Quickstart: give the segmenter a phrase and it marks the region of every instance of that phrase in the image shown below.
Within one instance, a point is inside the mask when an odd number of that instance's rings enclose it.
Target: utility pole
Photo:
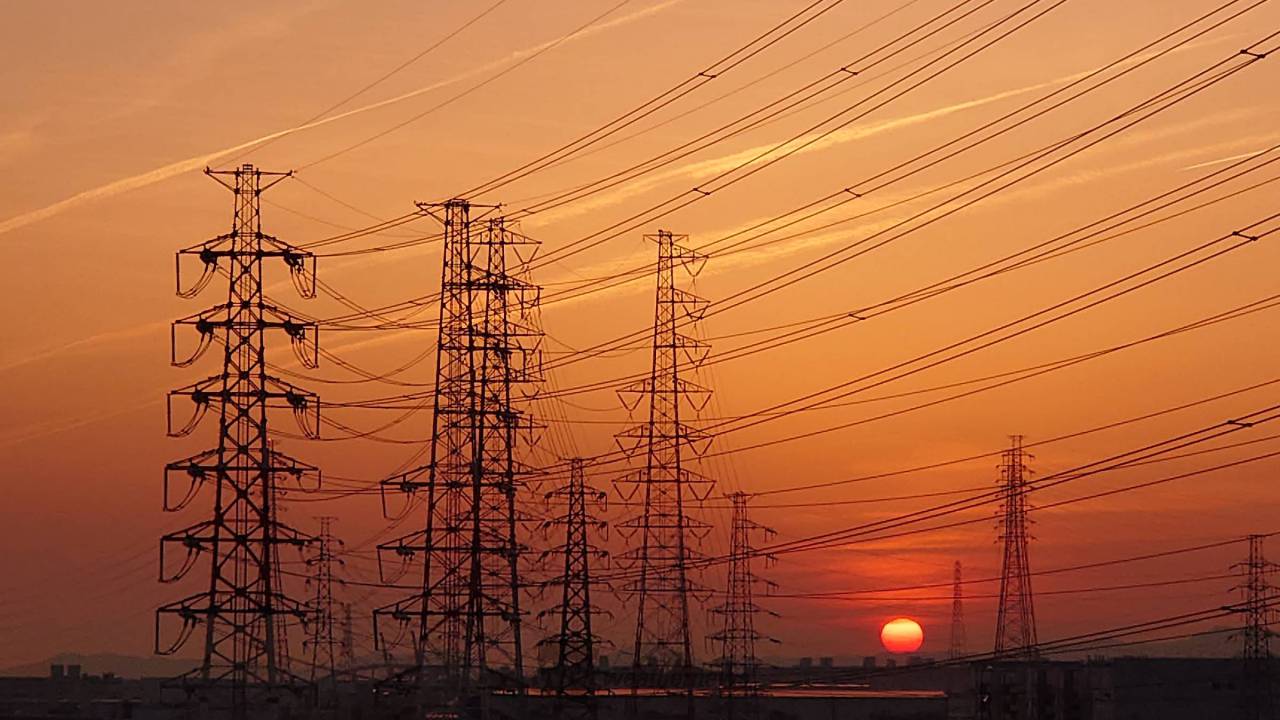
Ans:
[[[661,230],[656,236],[645,236],[658,244],[657,285],[650,375],[618,392],[628,410],[644,407],[645,419],[615,436],[635,468],[617,481],[622,500],[637,503],[641,509],[618,524],[633,546],[621,556],[634,573],[621,590],[633,600],[636,613],[631,679],[633,703],[643,683],[685,692],[692,716],[695,675],[690,623],[690,597],[703,591],[687,574],[690,562],[701,556],[692,546],[710,527],[688,515],[686,501],[706,499],[714,483],[690,467],[707,446],[711,438],[684,419],[705,406],[711,392],[684,376],[684,370],[696,368],[707,356],[707,345],[680,331],[682,323],[697,321],[705,311],[706,301],[675,286],[676,266],[695,276],[706,257],[678,244],[686,238]]]
[[[1244,583],[1236,588],[1243,593],[1243,602],[1238,608],[1244,620],[1241,636],[1243,642],[1242,653],[1242,667],[1243,673],[1242,694],[1245,716],[1251,720],[1270,720],[1273,716],[1272,660],[1269,647],[1271,608],[1269,575],[1276,565],[1265,560],[1263,544],[1265,536],[1255,534],[1248,537],[1249,548],[1247,562],[1233,566],[1244,574]]]
[[[342,541],[332,534],[332,522],[336,519],[331,516],[319,516],[320,530],[313,544],[315,554],[306,561],[311,571],[309,582],[313,589],[310,633],[304,649],[310,650],[310,682],[319,689],[319,683],[323,680],[329,689],[329,696],[324,698],[321,692],[321,702],[336,703],[338,684],[338,665],[341,649],[336,630],[337,622],[333,592],[334,574],[334,564],[343,564],[343,560],[337,556],[336,548],[342,546]]]
[[[953,571],[953,592],[949,659],[963,658],[967,653],[967,644],[966,631],[963,612],[962,583],[962,566],[960,561],[955,561]]]
[[[773,584],[757,575],[752,566],[757,556],[766,561],[772,560],[772,556],[758,553],[752,540],[756,535],[768,540],[775,531],[751,520],[748,509],[748,495],[740,491],[727,495],[732,507],[731,543],[725,601],[711,610],[721,618],[721,628],[709,638],[719,646],[719,656],[716,662],[719,671],[718,692],[723,703],[723,716],[730,719],[758,717],[760,688],[758,677],[759,660],[756,647],[758,642],[772,640],[756,630],[755,617],[764,611],[755,601],[755,591],[758,584],[770,588]]]
[[[607,553],[591,543],[590,534],[606,529],[605,523],[594,514],[590,506],[603,509],[606,494],[586,484],[584,460],[573,457],[570,461],[570,475],[567,483],[548,493],[547,498],[563,508],[563,512],[548,520],[543,526],[563,528],[563,543],[547,551],[544,557],[561,555],[563,564],[562,573],[551,582],[562,589],[558,605],[542,614],[559,617],[559,631],[542,642],[557,646],[557,661],[552,669],[550,688],[558,698],[553,717],[571,720],[594,720],[598,717],[595,649],[599,639],[592,632],[592,617],[599,612],[591,601],[591,561],[605,558]]]
[[[403,569],[405,559],[421,558],[422,588],[407,598],[375,610],[375,639],[381,643],[389,624],[414,636],[415,665],[401,677],[414,683],[425,710],[483,717],[491,716],[490,697],[494,691],[525,692],[521,631],[522,615],[517,568],[525,547],[518,538],[515,499],[528,471],[517,460],[519,445],[535,426],[520,400],[520,388],[540,382],[540,334],[533,324],[539,289],[524,279],[529,263],[519,252],[534,249],[535,242],[512,230],[501,217],[486,220],[471,217],[477,206],[457,198],[441,204],[419,204],[421,209],[442,221],[445,227],[433,421],[429,464],[383,482],[383,489],[414,495],[425,490],[426,517],[423,529],[379,546],[380,569],[389,556]]]
[[[1002,500],[1000,539],[1003,543],[1003,558],[994,652],[997,658],[1033,659],[1036,655],[1037,638],[1028,552],[1029,538],[1027,513],[1030,507],[1026,497],[1031,472],[1025,463],[1030,456],[1023,448],[1023,436],[1012,435],[1010,449],[1003,453],[999,482]]]
[[[264,261],[283,261],[302,297],[315,297],[315,256],[262,232],[259,208],[260,195],[290,174],[265,172],[247,164],[234,170],[205,172],[235,194],[231,231],[178,253],[178,295],[193,298],[221,272],[229,278],[227,302],[173,323],[172,364],[183,368],[193,363],[216,342],[224,346],[222,367],[219,373],[168,394],[169,435],[189,435],[212,407],[218,419],[217,446],[166,466],[163,506],[167,512],[185,509],[205,488],[213,494],[209,518],[161,539],[160,578],[171,583],[186,575],[201,559],[209,561],[208,589],[157,609],[156,653],[175,653],[198,629],[204,633],[204,648],[199,668],[179,679],[190,694],[200,688],[215,705],[227,700],[232,718],[244,718],[249,712],[251,691],[274,695],[281,687],[296,688],[301,680],[287,671],[287,653],[281,642],[286,622],[304,619],[307,607],[282,592],[277,554],[280,546],[304,547],[310,538],[278,521],[275,502],[281,479],[300,486],[319,482],[319,470],[274,450],[269,443],[268,409],[291,409],[306,435],[318,435],[319,405],[316,396],[266,372],[266,337],[280,331],[289,338],[300,361],[309,368],[318,365],[316,326],[271,304],[263,294]],[[196,330],[197,346],[190,354],[178,351],[179,330]],[[182,280],[183,265],[194,260],[199,261],[202,275],[187,287]],[[194,411],[187,422],[178,421],[180,401],[191,401]],[[180,621],[176,639],[166,643],[164,626]]]

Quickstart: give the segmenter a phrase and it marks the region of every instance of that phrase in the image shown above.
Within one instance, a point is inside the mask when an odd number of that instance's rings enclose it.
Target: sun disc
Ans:
[[[903,654],[917,651],[923,643],[924,635],[921,625],[913,619],[899,617],[886,622],[881,628],[880,637],[882,645],[888,652],[896,654]]]

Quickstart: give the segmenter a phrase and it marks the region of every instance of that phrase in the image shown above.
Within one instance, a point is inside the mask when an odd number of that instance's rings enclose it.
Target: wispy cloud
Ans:
[[[1229,163],[1240,160],[1255,157],[1267,151],[1264,149],[1241,154],[1234,155],[1191,165],[1181,168],[1182,171],[1187,171]]]
[[[661,11],[683,0],[666,0],[631,13],[581,30],[563,39],[558,39],[515,51],[500,59],[486,63],[451,77],[411,91],[318,120],[277,131],[231,146],[195,155],[146,172],[120,179],[79,193],[50,205],[12,217],[0,223],[0,235],[47,219],[88,203],[107,198],[167,180],[184,173],[199,170],[223,158],[262,143],[316,128],[385,107],[397,104],[485,73],[546,49],[561,42],[579,39],[630,23]]]
[[[938,201],[937,197],[926,197],[894,207],[890,212],[874,213],[864,219],[841,227],[800,234],[796,237],[753,250],[710,260],[703,272],[709,276],[739,271],[752,266],[765,265],[775,266],[780,259],[809,251],[815,251],[889,229]],[[1245,142],[1250,144],[1273,143],[1280,139],[1280,135],[1273,135],[1238,138],[1209,145],[1198,145],[1165,153],[1149,155],[1128,163],[1118,163],[1080,171],[1004,191],[980,204],[979,208],[1018,202],[1055,193],[1067,187],[1093,183],[1130,172],[1182,162],[1209,152],[1220,152]],[[1232,110],[1172,127],[1155,129],[1129,138],[1112,140],[1111,148],[1123,144],[1139,146],[1238,120],[1247,116],[1248,111]],[[560,310],[584,301],[598,302],[605,296],[626,295],[650,291],[645,281],[622,285],[556,304],[555,309]],[[652,261],[652,255],[638,252],[620,261],[614,260],[600,267],[581,270],[584,275],[592,276],[616,272],[618,268],[642,265]],[[927,188],[915,187],[878,197],[878,205],[860,211],[892,207]],[[709,238],[726,236],[757,225],[770,218],[758,218],[704,235]],[[954,190],[959,192],[974,186],[980,179]],[[790,234],[802,233],[802,226],[785,231]]]
[[[720,274],[762,264],[776,265],[778,258],[810,250],[822,249],[838,243],[847,243],[850,238],[884,230],[909,217],[932,201],[927,198],[897,207],[892,213],[873,219],[869,218],[843,228],[822,231],[708,263],[705,272]],[[1013,203],[1031,197],[1051,195],[1066,187],[1094,183],[1111,176],[1183,162],[1189,158],[1229,147],[1234,143],[1275,143],[1280,134],[1238,139],[1212,145],[1191,147],[1162,154],[1146,156],[1131,162],[1082,171],[1001,193],[982,205]],[[159,404],[158,400],[84,418],[70,419],[25,429],[0,438],[0,448],[23,444],[41,438],[91,425]],[[1209,118],[1203,118],[1171,128],[1163,128],[1129,138],[1127,144],[1139,145],[1165,139],[1174,134],[1194,132],[1210,125],[1238,118],[1240,111],[1231,111]],[[46,357],[155,332],[163,323],[152,323],[134,328],[102,334],[43,353]],[[424,332],[403,330],[382,333],[377,336],[334,345],[330,349],[342,352],[364,350],[430,335]],[[616,287],[555,305],[557,311],[585,300],[598,303],[603,296],[631,294],[650,291],[646,283],[640,282]],[[919,192],[919,188],[902,191],[899,195],[882,197],[884,204],[889,205]],[[637,264],[649,261],[652,256],[637,254],[629,259]],[[6,370],[24,363],[11,363],[0,368]],[[721,233],[707,233],[713,238]]]
[[[949,116],[1084,79],[1102,69],[1097,67],[1061,76],[1056,78],[891,119],[848,127],[823,136],[821,131],[800,136],[781,145],[776,142],[761,144],[739,151],[708,159],[690,162],[627,182],[617,188],[565,206],[534,215],[525,222],[535,226],[545,226],[555,221],[580,215],[619,203],[670,182],[680,180],[696,182],[717,176],[759,158],[761,162],[792,152],[794,156],[819,152],[886,133],[932,122]],[[1115,67],[1124,68],[1149,60],[1156,56],[1157,52],[1150,52],[1131,58]],[[1173,52],[1181,52],[1223,42],[1228,38],[1218,38],[1187,45]]]

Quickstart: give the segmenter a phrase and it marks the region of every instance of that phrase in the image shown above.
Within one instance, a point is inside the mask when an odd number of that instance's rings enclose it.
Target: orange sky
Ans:
[[[472,4],[393,2],[366,4],[321,1],[236,8],[146,3],[9,3],[3,8],[0,125],[0,253],[6,272],[0,352],[0,548],[0,668],[65,651],[149,653],[153,608],[199,586],[155,583],[156,538],[197,516],[160,512],[161,467],[212,442],[208,425],[185,441],[164,437],[163,393],[214,372],[213,353],[193,369],[168,367],[168,322],[219,301],[217,284],[194,302],[173,297],[173,252],[226,230],[231,197],[197,170],[243,161],[300,174],[264,196],[265,230],[298,245],[410,211],[414,200],[441,200],[556,148],[676,84],[807,4],[790,0],[634,0],[481,89],[352,151],[316,161],[399,124],[524,59],[617,3],[513,0],[325,120],[247,154],[238,146],[291,129],[408,59],[475,14]],[[867,306],[1094,221],[1280,142],[1276,69],[1264,61],[986,201],[820,275],[708,319],[700,331],[711,339]],[[643,233],[665,227],[701,245],[868,178],[1135,50],[1217,6],[1217,2],[1068,0],[1031,25],[839,132],[686,209],[549,267],[536,279],[553,287],[652,260]],[[1012,432],[1033,442],[1272,380],[1280,353],[1270,309],[920,411],[707,461],[722,490],[764,491],[910,467],[1001,449]],[[1272,215],[1277,185],[1267,185],[1146,229],[787,347],[714,366],[700,378],[717,391],[708,416],[738,416],[880,370],[1078,294]],[[803,225],[881,212],[707,264],[694,289],[714,302],[862,238],[929,206],[885,207],[1086,129],[1258,41],[1276,29],[1280,8],[1265,0],[1242,17],[1017,130]],[[523,208],[530,199],[609,175],[708,132],[850,62],[947,6],[937,0],[849,2],[627,132],[658,127],[479,198]],[[1280,463],[1264,461],[1131,493],[1037,512],[1032,567],[1053,568],[1280,529],[1271,482]],[[1275,294],[1279,252],[1274,235],[1072,318],[851,398],[875,398],[1023,368],[1136,340]],[[868,96],[925,60],[885,76],[854,80],[847,89],[612,190],[522,222],[551,251],[682,192]],[[947,582],[956,559],[976,578],[999,573],[994,523],[981,522],[934,533],[782,557],[769,573],[785,594]],[[875,481],[762,497],[758,514],[785,541],[916,510],[949,498],[826,504],[985,486],[995,481],[994,459]],[[946,651],[947,591],[904,592],[901,601],[768,600],[783,617],[767,624],[780,656],[869,654],[883,620],[909,614],[926,626],[925,653]],[[1232,579],[1130,591],[1042,596],[1036,605],[1043,639],[1226,603]],[[1269,406],[1277,391],[1274,385],[1159,418],[1035,449],[1034,467],[1042,476]],[[321,278],[368,308],[437,290],[437,245],[319,262]],[[545,308],[549,352],[589,346],[651,322],[651,280]],[[338,476],[377,480],[414,453],[430,422],[426,411],[384,433],[407,443],[281,441],[282,447]],[[1038,591],[1221,575],[1245,550],[1239,545],[1171,559],[1038,579]],[[1260,443],[1080,481],[1044,492],[1041,504],[1276,450],[1272,427],[1259,427],[1215,444],[1260,439]],[[915,405],[935,393],[806,412],[717,439],[716,450],[730,450]],[[430,347],[432,332],[322,333],[326,348],[375,372],[397,367]],[[604,454],[627,416],[611,390],[573,396],[563,410],[579,453]],[[289,521],[311,528],[314,514],[339,515],[336,529],[355,545],[385,528],[376,496],[290,504]],[[561,388],[631,374],[647,367],[641,348],[567,366],[553,378]],[[932,52],[1030,1],[998,0],[877,70]],[[971,647],[989,648],[995,601],[976,596],[966,607]],[[332,401],[403,392],[403,388],[299,382]],[[333,300],[299,301],[280,274],[270,292],[290,306],[324,318],[346,312]],[[337,420],[365,429],[391,420],[388,412],[335,410]],[[437,227],[426,219],[350,245],[364,248]],[[703,512],[719,526],[707,542],[711,552],[725,552],[723,501]],[[1237,180],[1204,200],[1275,177],[1274,165]],[[715,342],[713,355],[758,338],[749,334]],[[367,556],[351,560],[353,577],[376,576]],[[664,121],[757,79],[743,90],[671,122]],[[885,21],[794,62],[897,8]],[[430,362],[415,366],[403,379],[430,382]],[[623,613],[606,634],[623,641],[629,619]],[[329,365],[314,373],[330,380],[352,376]],[[378,596],[352,590],[366,610]]]

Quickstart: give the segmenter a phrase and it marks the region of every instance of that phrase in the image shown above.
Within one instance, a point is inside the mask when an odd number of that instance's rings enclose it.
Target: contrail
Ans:
[[[683,0],[665,0],[624,16],[583,29],[567,37],[549,41],[511,53],[506,57],[482,65],[454,76],[388,99],[365,105],[328,117],[270,133],[236,145],[190,157],[146,172],[117,180],[79,193],[50,205],[12,217],[0,223],[0,235],[52,217],[84,204],[124,193],[172,178],[183,173],[201,169],[224,157],[263,143],[342,120],[353,116],[399,103],[459,82],[544,50],[552,45],[605,31],[662,11]]]
[[[769,263],[800,251],[823,248],[849,240],[850,236],[882,231],[908,218],[915,212],[913,208],[927,203],[923,200],[874,219],[868,219],[838,230],[828,230],[707,264],[707,272],[719,275]],[[1223,151],[1229,142],[1214,145],[1194,147],[1142,158],[1132,162],[1083,171],[1003,193],[989,200],[988,205],[1013,203],[1028,197],[1040,197],[1054,193],[1065,187],[1096,182],[1103,178],[1181,161],[1190,156],[1214,150]],[[28,428],[0,437],[0,449],[24,444],[38,439],[106,421],[133,412],[160,404],[157,399],[145,403],[92,416]],[[413,336],[403,330],[337,345],[329,349],[348,352],[401,342]],[[1151,132],[1132,138],[1129,142],[1137,145],[1166,138],[1171,133],[1192,131],[1214,123],[1214,117],[1169,129]],[[591,295],[596,303],[602,295],[618,296],[651,291],[643,288],[641,282],[622,285]],[[153,324],[100,336],[95,341],[113,340],[152,331],[157,324]],[[631,265],[652,260],[648,253],[633,255],[619,261],[621,265]],[[915,192],[903,189],[899,194],[884,197],[883,201],[890,204]],[[585,295],[555,305],[557,311],[584,301]],[[711,237],[727,234],[728,230],[706,233]],[[58,354],[74,347],[67,346],[46,354]],[[1265,138],[1250,138],[1256,142]]]
[[[764,264],[774,263],[795,253],[826,248],[847,241],[852,237],[883,231],[909,218],[933,200],[923,198],[878,217],[866,219],[839,229],[803,233],[798,237],[724,258],[713,258],[704,271],[707,276],[729,273]],[[1096,169],[1076,172],[1005,191],[985,201],[983,207],[1008,204],[1053,193],[1065,188],[1092,182],[1129,172],[1164,166],[1215,150],[1221,152],[1240,139],[1205,146],[1197,146],[1144,157],[1133,162],[1107,165]],[[1128,144],[1138,146],[1164,140],[1175,134],[1183,134],[1238,119],[1239,113],[1228,112],[1169,128],[1153,130],[1127,139]],[[598,302],[602,296],[635,294],[652,291],[641,282],[620,284],[608,289],[562,301],[555,305],[556,310],[587,302]],[[652,262],[652,254],[637,253],[624,258],[581,270],[586,276],[610,274],[621,268]],[[880,198],[880,208],[887,208],[917,193],[920,189],[906,189]],[[760,224],[758,219],[725,229],[704,233],[708,237],[722,237]],[[400,337],[402,333],[389,333],[388,337]],[[1255,137],[1248,140],[1256,142],[1267,138]]]
[[[1194,170],[1244,159],[1255,157],[1268,151],[1264,149],[1236,155],[1191,165],[1181,168],[1181,170],[1186,171]]]
[[[864,124],[858,124],[824,135],[821,131],[792,138],[783,144],[765,143],[716,157],[684,163],[662,171],[639,176],[613,190],[560,207],[539,213],[524,220],[526,224],[541,227],[569,218],[614,205],[675,180],[703,180],[731,170],[771,153],[790,153],[797,155],[815,153],[852,142],[864,140],[880,134],[931,122],[956,114],[1042,90],[1083,80],[1105,68],[1101,66],[1039,82],[895,118]],[[1161,51],[1153,50],[1130,58],[1115,67],[1120,68],[1133,66],[1159,56]],[[1190,43],[1171,52],[1184,52],[1221,43],[1233,36]]]

